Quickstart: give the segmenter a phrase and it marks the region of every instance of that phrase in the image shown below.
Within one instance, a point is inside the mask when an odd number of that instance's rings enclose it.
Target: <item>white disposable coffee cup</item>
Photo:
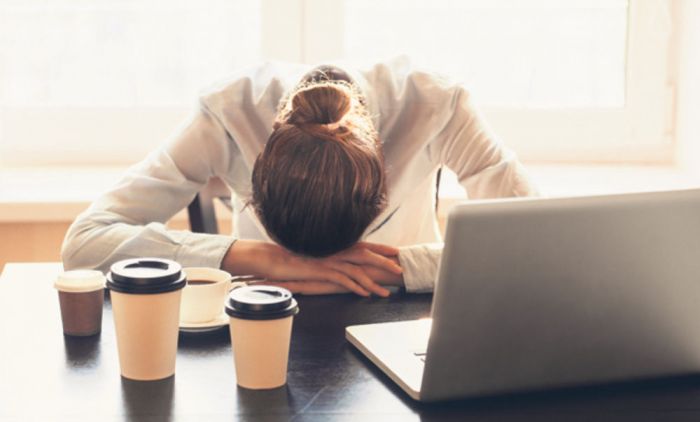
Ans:
[[[180,321],[190,323],[202,323],[214,320],[223,314],[226,297],[231,287],[231,276],[228,272],[214,268],[200,267],[189,267],[182,270],[186,273],[188,282],[182,293],[182,300],[180,314]],[[211,283],[203,284],[192,284],[192,282],[205,281]]]
[[[283,386],[286,382],[289,352],[293,318],[299,311],[297,303],[288,290],[273,286],[248,286],[234,289],[229,295],[226,306],[226,311],[229,316],[232,347],[238,386],[251,389],[269,389]]]
[[[182,291],[186,283],[186,276],[180,265],[173,261],[156,258],[140,258],[120,261],[111,266],[111,270],[107,277],[107,286],[110,290],[117,342],[121,373],[123,377],[135,380],[154,380],[163,379],[174,375],[178,337],[180,304]]]

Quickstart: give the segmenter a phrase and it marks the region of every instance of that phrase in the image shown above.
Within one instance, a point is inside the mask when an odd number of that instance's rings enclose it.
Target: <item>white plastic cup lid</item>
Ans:
[[[105,277],[102,272],[94,270],[74,270],[64,272],[58,276],[54,286],[59,291],[75,293],[86,292],[90,292],[102,289],[105,287]]]

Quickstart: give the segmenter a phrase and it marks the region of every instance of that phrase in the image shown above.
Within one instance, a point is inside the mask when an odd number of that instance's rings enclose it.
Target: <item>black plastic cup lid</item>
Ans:
[[[260,320],[267,320],[283,318],[292,315],[296,315],[299,311],[298,305],[296,301],[289,290],[280,287],[272,286],[247,286],[233,289],[229,295],[226,306],[226,312],[229,316],[241,319]]]
[[[180,264],[171,260],[156,258],[137,258],[119,261],[113,264],[107,277],[107,287],[111,290],[122,293],[139,294],[153,294],[173,291],[186,287],[186,275]]]

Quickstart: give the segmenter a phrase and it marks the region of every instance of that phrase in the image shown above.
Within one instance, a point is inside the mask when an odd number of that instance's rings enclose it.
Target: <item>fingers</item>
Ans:
[[[296,294],[313,295],[319,295],[345,293],[350,293],[350,291],[339,285],[332,283],[317,281],[276,281],[264,280],[266,281],[255,282],[255,284],[268,285],[283,287]]]
[[[371,265],[395,274],[402,274],[402,267],[392,259],[372,251],[363,247],[359,248],[353,248],[338,255],[338,257],[342,259],[357,265]]]
[[[389,291],[381,286],[365,272],[363,266],[368,268],[373,267],[394,274],[401,274],[401,267],[389,257],[399,252],[394,248],[389,246],[369,243],[361,243],[335,256],[324,258],[315,258],[298,256],[282,250],[273,250],[270,260],[274,265],[268,266],[266,278],[278,281],[286,281],[306,280],[318,282],[331,283],[344,289],[365,297],[373,293],[383,297],[390,295]],[[309,284],[301,286],[295,285],[289,285],[303,290],[317,287]]]
[[[358,242],[356,245],[367,249],[375,253],[382,255],[386,257],[393,257],[398,256],[399,252],[398,248],[392,246],[381,244],[366,242]]]
[[[377,267],[373,266],[366,266],[362,269],[371,279],[383,286],[389,285],[396,286],[400,286],[404,284],[402,275],[393,273]]]
[[[250,283],[250,285],[271,285],[285,288],[296,294],[315,295],[335,294],[344,293],[353,293],[352,291],[338,284],[326,281],[308,280],[283,281],[275,280],[257,280]]]
[[[341,272],[368,291],[383,297],[386,297],[390,295],[389,290],[379,285],[367,275],[361,267],[347,262],[339,261],[333,264],[334,268]]]
[[[342,271],[338,265],[342,263],[334,263],[332,269],[325,265],[320,268],[321,272],[321,278],[341,286],[359,295],[366,297],[370,295],[370,294],[357,279],[353,279],[348,273],[351,271]]]

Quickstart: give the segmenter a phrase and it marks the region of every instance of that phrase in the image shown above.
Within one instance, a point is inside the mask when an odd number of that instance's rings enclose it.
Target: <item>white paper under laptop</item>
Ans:
[[[525,199],[472,202],[457,206],[450,215],[432,312],[432,331],[425,320],[346,327],[346,338],[401,386],[414,400],[429,401],[674,375],[700,373],[700,189],[678,191],[554,199]]]

